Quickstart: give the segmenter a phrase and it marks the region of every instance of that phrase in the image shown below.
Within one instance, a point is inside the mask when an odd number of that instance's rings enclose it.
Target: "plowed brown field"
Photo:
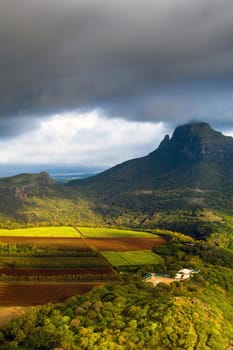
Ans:
[[[17,283],[0,283],[0,306],[27,306],[44,304],[50,302],[52,303],[63,302],[69,297],[76,294],[83,294],[97,286],[102,285],[102,282],[84,282],[80,283],[45,283],[47,284],[39,283],[29,283],[25,284]]]
[[[5,243],[22,243],[36,245],[44,246],[48,246],[52,248],[63,247],[77,249],[84,249],[88,247],[94,248],[98,250],[109,250],[113,251],[128,250],[144,250],[153,248],[154,246],[158,246],[166,243],[165,239],[158,237],[149,237],[143,238],[133,237],[111,238],[48,238],[20,237],[0,237],[0,242]]]
[[[144,250],[151,249],[156,246],[158,246],[166,243],[165,239],[156,237],[147,238],[143,238],[131,237],[127,238],[123,237],[123,238],[85,238],[86,243],[91,247],[93,247],[98,250],[103,251],[117,251],[140,250]]]
[[[67,298],[75,294],[80,294],[86,292],[97,286],[105,283],[100,281],[88,282],[79,282],[75,283],[71,282],[58,282],[54,283],[50,282],[14,282],[0,283],[0,306],[23,306],[43,304],[50,302],[54,303],[63,301]],[[167,243],[163,238],[153,237],[149,237],[139,238],[135,237],[107,238],[49,238],[45,237],[41,238],[33,237],[0,237],[0,242],[12,244],[21,243],[34,245],[45,246],[52,248],[65,248],[81,250],[91,249],[105,251],[112,251],[145,250]],[[105,265],[107,266],[100,269],[96,268],[68,269],[40,269],[11,269],[7,269],[0,271],[4,274],[12,274],[28,276],[36,274],[37,275],[43,274],[44,276],[74,273],[83,274],[88,273],[97,274],[108,274],[112,276],[114,271],[110,265]]]

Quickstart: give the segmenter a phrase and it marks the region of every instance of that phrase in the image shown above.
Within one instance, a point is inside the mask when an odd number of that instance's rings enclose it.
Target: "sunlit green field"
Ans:
[[[144,238],[149,237],[156,237],[156,236],[150,233],[141,231],[125,230],[118,229],[104,228],[81,227],[80,227],[76,227],[85,237],[92,238],[102,238],[100,237],[107,238],[111,238],[132,237]]]
[[[27,228],[23,228],[11,230],[5,229],[0,229],[0,236],[15,237],[56,237],[60,238],[65,237],[65,238],[72,237],[80,237],[80,235],[75,229],[71,227],[60,226],[58,227],[45,227]]]
[[[10,230],[8,229],[0,229],[0,236],[15,237],[56,237],[60,238],[65,237],[80,237],[80,232],[84,236],[88,238],[115,238],[132,237],[145,238],[156,237],[156,235],[146,232],[140,231],[126,230],[106,228],[81,227],[77,227],[77,232],[75,228],[63,226],[59,226],[57,227],[45,227],[23,228]]]
[[[104,251],[100,253],[110,262],[110,264],[116,267],[121,266],[128,266],[149,265],[154,265],[158,264],[162,262],[162,258],[158,255],[149,250],[142,250],[138,251],[108,251]]]

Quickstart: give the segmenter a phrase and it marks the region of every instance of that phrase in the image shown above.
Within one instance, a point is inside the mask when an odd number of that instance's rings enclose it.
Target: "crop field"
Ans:
[[[73,228],[71,227],[60,226],[56,227],[43,227],[27,228],[15,229],[11,230],[5,229],[0,229],[0,236],[3,237],[66,237],[80,237],[80,234]]]
[[[79,237],[74,238],[40,237],[15,237],[1,237],[0,242],[0,306],[27,305],[33,305],[42,303],[63,301],[68,297],[74,294],[84,292],[104,282],[119,280],[118,274],[104,258],[101,254],[89,247],[83,239]]]
[[[141,250],[139,251],[125,251],[127,252],[119,251],[103,251],[102,254],[114,267],[125,266],[131,266],[150,265],[155,265],[162,262],[162,258],[151,251],[149,250]]]
[[[148,249],[166,243],[163,238],[146,232],[98,228],[44,227],[12,230],[0,229],[0,306],[29,305],[63,301],[68,297],[78,293],[83,293],[98,285],[111,281],[118,281],[120,277],[116,270],[117,266],[130,266],[153,265],[158,263],[158,257]]]
[[[98,268],[94,267],[95,268],[87,267],[89,268],[69,269],[31,269],[0,269],[0,283],[8,283],[10,284],[15,283],[19,284],[25,283],[26,285],[29,283],[39,283],[48,284],[52,282],[57,283],[72,283],[95,282],[99,282],[104,281],[106,282],[119,280],[118,276],[117,276],[115,271],[106,266]],[[0,306],[2,305],[2,301],[0,298]],[[50,301],[48,298],[48,302]]]
[[[31,237],[0,237],[0,243],[9,244],[26,244],[35,245],[43,247],[71,249],[75,249],[84,250],[90,247],[99,250],[118,250],[141,250],[152,249],[153,247],[161,245],[166,243],[166,240],[163,238],[154,236],[150,237],[142,238],[138,237],[100,238],[67,238]]]
[[[69,297],[76,294],[83,294],[87,292],[97,286],[101,285],[103,282],[84,282],[80,283],[26,283],[0,283],[0,306],[28,306],[44,304],[50,302],[54,303],[63,302]]]
[[[133,237],[110,238],[86,238],[84,239],[85,241],[89,246],[94,248],[100,251],[120,251],[143,250],[147,250],[151,249],[156,246],[159,246],[166,243],[165,239],[159,237],[155,237],[154,236],[150,237],[143,238]]]
[[[125,230],[118,229],[104,228],[83,227],[77,227],[77,229],[84,237],[93,238],[115,238],[130,237],[134,237],[147,238],[154,237],[156,236],[150,233],[141,231]]]
[[[101,256],[93,257],[85,256],[80,257],[41,257],[37,258],[25,257],[0,257],[0,268],[16,268],[14,269],[21,268],[69,268],[92,267],[99,267],[107,265],[104,260]]]
[[[16,258],[39,258],[44,259],[42,258],[61,259],[66,258],[95,257],[99,257],[98,252],[93,250],[86,245],[82,247],[60,247],[54,248],[46,246],[38,246],[36,245],[17,243],[18,244],[0,243],[0,263],[9,260],[13,260]]]
[[[84,250],[88,248],[89,248],[86,242],[78,237],[76,238],[66,237],[68,238],[62,237],[63,238],[51,237],[18,237],[6,236],[4,237],[0,236],[0,245],[1,243],[8,244],[26,244],[39,246],[44,247],[56,248],[73,249],[77,249]]]

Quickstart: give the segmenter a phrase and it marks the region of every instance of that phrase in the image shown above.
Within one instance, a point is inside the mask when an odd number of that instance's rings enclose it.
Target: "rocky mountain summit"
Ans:
[[[195,161],[205,160],[209,161],[213,160],[218,161],[233,160],[233,137],[225,136],[221,133],[212,129],[207,123],[201,122],[199,123],[192,123],[177,127],[175,130],[171,139],[167,135],[160,145],[158,150],[162,149],[175,155],[177,160],[186,161],[190,160]]]

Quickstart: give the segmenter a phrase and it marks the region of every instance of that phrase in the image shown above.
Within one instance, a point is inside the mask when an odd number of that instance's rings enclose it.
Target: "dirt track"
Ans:
[[[169,285],[171,283],[175,281],[177,281],[173,278],[167,277],[157,276],[153,276],[151,279],[146,281],[146,282],[151,283],[155,286],[160,283],[164,283]]]

